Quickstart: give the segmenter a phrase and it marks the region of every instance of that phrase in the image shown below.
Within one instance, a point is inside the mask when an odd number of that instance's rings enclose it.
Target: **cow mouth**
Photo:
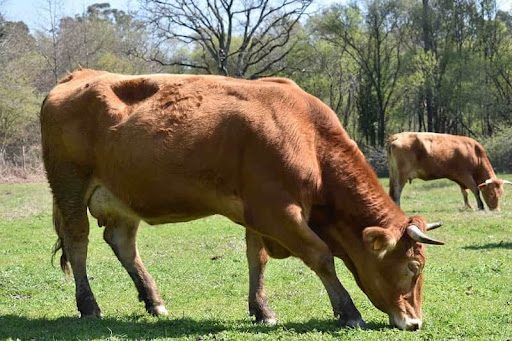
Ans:
[[[422,319],[412,318],[400,315],[390,314],[389,317],[390,324],[399,329],[404,330],[411,331],[415,331],[421,329],[422,325]]]

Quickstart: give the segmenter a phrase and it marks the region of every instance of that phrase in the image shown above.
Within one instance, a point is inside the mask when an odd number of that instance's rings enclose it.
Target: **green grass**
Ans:
[[[419,214],[431,221],[444,221],[444,227],[431,233],[446,242],[444,247],[428,246],[424,291],[424,328],[417,332],[405,332],[390,328],[385,314],[377,310],[357,287],[351,275],[338,260],[337,265],[339,277],[349,291],[370,328],[366,330],[350,330],[337,328],[326,293],[317,277],[297,259],[271,260],[267,272],[267,290],[270,302],[280,321],[276,327],[255,326],[246,314],[248,280],[243,229],[221,217],[212,217],[188,223],[151,227],[144,224],[139,233],[139,247],[145,263],[157,282],[171,316],[164,318],[155,318],[147,315],[130,279],[102,238],[102,230],[91,220],[91,230],[88,268],[92,287],[104,315],[104,319],[78,319],[75,305],[73,281],[64,277],[59,268],[50,265],[50,255],[55,236],[51,223],[51,199],[46,184],[0,184],[0,339],[141,339],[174,338],[201,340],[246,339],[356,340],[441,339],[508,340],[512,334],[512,188],[508,188],[500,213],[464,211],[462,197],[457,185],[448,181],[423,182],[418,180],[405,187],[402,199],[403,209],[410,215]]]

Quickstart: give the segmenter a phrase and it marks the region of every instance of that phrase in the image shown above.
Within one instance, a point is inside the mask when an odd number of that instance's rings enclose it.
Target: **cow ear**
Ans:
[[[390,230],[374,226],[376,227],[368,227],[363,230],[363,241],[367,250],[381,258],[388,252],[392,250],[395,246],[397,241],[395,236]]]

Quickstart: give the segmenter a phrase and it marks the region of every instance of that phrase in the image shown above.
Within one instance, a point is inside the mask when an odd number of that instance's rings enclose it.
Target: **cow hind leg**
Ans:
[[[261,237],[247,228],[246,233],[247,258],[249,267],[249,295],[248,299],[250,316],[254,316],[257,323],[262,323],[270,325],[274,325],[277,321],[275,314],[269,306],[268,304],[264,286],[264,270],[269,258],[267,252],[264,247]]]
[[[58,234],[58,238],[54,252],[62,248],[61,266],[65,271],[70,265],[75,281],[75,292],[77,307],[82,317],[94,316],[101,317],[101,311],[93,295],[87,275],[86,266],[89,229],[89,224],[87,216],[87,208],[84,202],[84,197],[89,180],[84,172],[70,164],[61,163],[47,171],[48,176],[54,199],[54,208],[53,212],[55,228]]]
[[[333,310],[335,316],[338,317],[341,325],[349,327],[363,327],[366,325],[354,304],[349,294],[340,282],[336,275],[333,255],[328,247],[308,226],[302,214],[301,208],[297,205],[276,205],[268,204],[273,208],[273,213],[264,209],[265,214],[256,215],[256,209],[246,218],[258,227],[258,231],[267,236],[277,241],[291,252],[291,254],[299,258],[318,275],[324,286],[328,294]]]
[[[397,162],[394,157],[392,152],[393,146],[389,144],[387,153],[388,159],[389,183],[389,195],[396,204],[400,207],[400,198],[403,187],[405,185],[405,181],[403,181],[404,177],[401,177],[400,171],[398,168]]]
[[[132,279],[138,292],[139,301],[144,302],[147,312],[155,316],[164,315],[168,314],[167,310],[164,305],[157,288],[156,284],[151,276],[146,269],[140,257],[136,243],[136,235],[139,223],[138,221],[117,219],[112,225],[106,226],[104,233],[104,239],[110,246],[117,257]]]
[[[465,208],[470,209],[472,209],[472,207],[469,202],[468,197],[467,188],[460,186],[462,195],[463,195],[464,204]]]
[[[108,190],[104,187],[98,186],[93,190],[88,202],[89,209],[91,213],[98,221],[98,225],[105,226],[103,237],[112,249],[115,254],[132,279],[138,292],[139,300],[144,302],[146,310],[151,314],[156,316],[168,314],[159,293],[156,285],[153,279],[146,269],[140,257],[137,246],[136,237],[140,220],[129,208],[120,201]]]
[[[389,185],[389,194],[393,201],[399,206],[400,206],[400,201],[401,195],[403,188],[405,185],[405,181],[401,179],[399,175],[395,174],[395,172],[390,172]]]

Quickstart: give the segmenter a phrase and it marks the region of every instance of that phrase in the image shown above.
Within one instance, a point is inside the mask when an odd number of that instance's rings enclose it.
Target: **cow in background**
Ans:
[[[490,210],[500,210],[500,199],[504,192],[503,185],[511,182],[497,178],[486,152],[480,143],[469,137],[435,133],[403,132],[391,136],[388,140],[387,150],[390,179],[389,184],[389,193],[393,200],[399,205],[402,190],[406,182],[416,178],[427,180],[446,178],[455,182],[460,186],[464,201],[465,207],[470,208],[467,191],[468,189],[473,192],[480,210],[484,210],[484,205],[480,197],[480,191],[487,205]]]
[[[335,113],[318,99],[308,94],[289,79],[275,78],[250,81],[219,76],[187,75],[121,75],[92,70],[77,70],[61,81],[47,96],[40,114],[43,158],[54,201],[53,218],[58,238],[55,251],[62,250],[61,265],[64,270],[71,268],[75,281],[77,306],[82,316],[100,316],[101,312],[89,284],[86,268],[89,227],[87,209],[104,228],[104,238],[130,275],[148,312],[155,315],[165,315],[167,311],[154,281],[146,269],[137,250],[136,236],[141,219],[150,224],[186,221],[219,213],[246,228],[247,257],[249,265],[249,312],[261,323],[273,324],[277,320],[267,301],[264,285],[264,271],[269,255],[278,258],[297,256],[318,275],[328,294],[334,313],[342,326],[362,327],[366,324],[336,274],[333,257],[340,257],[353,274],[357,283],[376,307],[388,314],[392,324],[402,329],[415,330],[422,326],[422,287],[425,262],[424,243],[443,244],[427,236],[426,231],[434,227],[418,216],[408,217],[388,196],[361,152],[342,127]]]

